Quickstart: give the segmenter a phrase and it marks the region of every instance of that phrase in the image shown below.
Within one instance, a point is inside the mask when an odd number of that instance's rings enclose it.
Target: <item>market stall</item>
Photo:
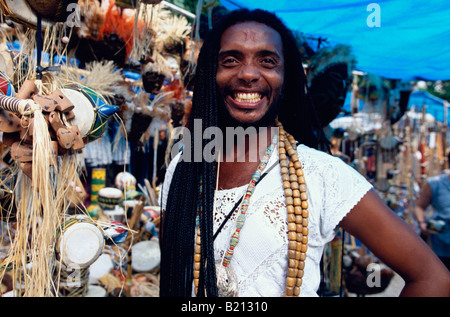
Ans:
[[[158,1],[111,1],[49,1],[2,1],[1,106],[0,130],[2,135],[0,274],[2,296],[38,297],[47,296],[77,297],[102,296],[158,296],[159,245],[158,238],[160,212],[158,195],[168,158],[166,151],[170,133],[174,126],[185,124],[192,93],[187,89],[200,40],[190,36],[194,14],[183,15],[184,11],[170,4],[165,5]]]

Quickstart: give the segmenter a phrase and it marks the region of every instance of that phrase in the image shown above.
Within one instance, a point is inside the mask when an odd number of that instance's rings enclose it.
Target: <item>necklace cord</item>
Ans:
[[[228,220],[229,220],[236,209],[241,203],[245,195],[245,193],[236,203],[234,206],[227,215],[224,220],[220,226],[217,230],[213,237],[213,241],[214,241]],[[262,181],[265,176],[277,165],[279,165],[276,163],[269,167],[267,171],[261,175],[260,179],[255,183],[255,187],[261,181]]]

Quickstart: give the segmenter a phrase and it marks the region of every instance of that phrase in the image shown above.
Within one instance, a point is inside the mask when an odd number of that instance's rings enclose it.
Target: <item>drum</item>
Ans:
[[[161,256],[159,244],[157,238],[152,238],[152,239],[136,243],[132,248],[131,265],[134,271],[141,272],[149,272],[159,267]]]
[[[104,168],[93,168],[91,174],[91,204],[98,204],[98,194],[99,190],[105,187],[106,177],[106,169]]]
[[[102,209],[111,210],[113,209],[120,204],[123,194],[121,190],[113,187],[102,187],[98,192],[98,196],[97,200],[99,205]]]
[[[56,279],[56,284],[58,292],[58,296],[63,297],[84,297],[88,293],[89,283],[89,268],[84,268],[80,269],[73,267],[67,267],[57,262],[57,265],[55,269],[55,273],[59,274],[59,278]]]
[[[118,221],[113,221],[109,224],[102,227],[104,233],[105,243],[108,245],[118,245],[124,243],[128,235],[128,228],[122,223]]]
[[[89,283],[92,284],[98,284],[100,279],[105,275],[111,273],[114,268],[114,264],[112,259],[110,255],[105,253],[103,253],[89,268]],[[109,249],[105,248],[105,252]]]
[[[57,232],[56,246],[56,251],[62,263],[68,267],[83,268],[89,267],[102,253],[105,243],[103,232],[94,222],[91,218],[81,215],[76,215],[68,218],[60,227]]]
[[[75,117],[68,122],[73,125],[77,125],[83,138],[87,143],[96,140],[102,136],[106,129],[109,118],[116,113],[119,107],[114,105],[109,105],[103,97],[94,90],[80,84],[73,83],[63,86],[65,87],[59,90],[71,101],[74,106],[73,110]]]

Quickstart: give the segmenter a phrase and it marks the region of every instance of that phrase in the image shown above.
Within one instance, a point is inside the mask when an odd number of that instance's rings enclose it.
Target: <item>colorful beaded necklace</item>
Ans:
[[[275,134],[248,186],[243,200],[240,207],[233,234],[231,236],[229,246],[217,267],[217,279],[219,296],[238,296],[237,280],[230,264],[235,248],[239,242],[240,232],[245,222],[247,209],[256,184],[268,162],[275,146],[278,142],[279,158],[283,187],[286,199],[288,227],[288,268],[287,272],[285,296],[299,296],[304,272],[308,238],[308,218],[309,214],[305,181],[302,166],[298,158],[296,147],[296,142],[293,137],[285,131],[281,123],[277,119],[276,124],[279,129],[279,135]],[[199,223],[199,215],[196,216],[197,232],[194,259],[194,280],[195,294],[197,294],[200,273],[201,247],[201,241]]]

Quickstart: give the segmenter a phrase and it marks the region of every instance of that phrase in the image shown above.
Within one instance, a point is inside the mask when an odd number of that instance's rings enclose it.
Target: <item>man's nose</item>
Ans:
[[[260,77],[261,75],[258,68],[252,63],[247,63],[249,64],[242,65],[242,66],[238,74],[238,79],[239,79],[246,82],[247,83],[251,83],[257,81]]]

